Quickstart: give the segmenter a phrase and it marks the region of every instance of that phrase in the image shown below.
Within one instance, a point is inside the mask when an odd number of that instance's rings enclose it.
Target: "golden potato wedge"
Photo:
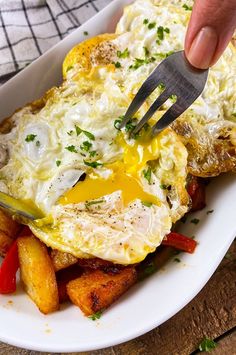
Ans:
[[[91,315],[108,307],[113,303],[135,283],[137,279],[137,275],[135,267],[126,267],[114,274],[109,273],[99,270],[90,270],[86,272],[80,277],[72,281],[67,284],[67,292],[71,301],[82,310],[85,315],[87,316]]]
[[[79,64],[82,70],[89,70],[91,67],[92,62],[90,57],[93,50],[101,43],[115,38],[117,36],[114,34],[102,34],[95,37],[86,40],[72,48],[66,56],[63,63],[63,78],[66,78],[67,73],[75,64]]]
[[[64,252],[58,251],[60,250],[53,249],[50,254],[50,255],[53,265],[55,271],[59,271],[59,270],[67,268],[72,265],[76,264],[78,259],[71,254]]]
[[[27,293],[37,306],[42,313],[47,314],[57,310],[59,307],[59,299],[55,273],[52,262],[49,256],[45,245],[33,235],[26,236],[20,236],[18,239],[18,251],[19,257],[21,278]]]

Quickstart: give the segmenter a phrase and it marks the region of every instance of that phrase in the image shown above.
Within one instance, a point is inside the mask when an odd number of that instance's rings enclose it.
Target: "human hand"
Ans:
[[[185,40],[185,54],[190,63],[194,66],[201,69],[206,69],[216,63],[231,39],[236,27],[236,0],[195,0],[191,17]]]

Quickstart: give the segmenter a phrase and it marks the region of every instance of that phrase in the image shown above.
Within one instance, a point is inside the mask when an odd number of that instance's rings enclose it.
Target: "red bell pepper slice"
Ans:
[[[187,185],[187,190],[189,195],[190,195],[192,202],[191,211],[196,211],[201,210],[206,206],[206,202],[205,185],[201,179],[197,177],[191,176],[189,177],[189,181]]]
[[[163,245],[170,246],[182,251],[188,252],[189,253],[193,253],[197,245],[196,241],[181,234],[173,232],[172,232],[167,235],[164,238],[162,242]]]
[[[18,250],[17,245],[17,241],[15,240],[8,251],[4,259],[0,268],[0,294],[7,294],[12,293],[16,291],[16,273],[19,267]]]

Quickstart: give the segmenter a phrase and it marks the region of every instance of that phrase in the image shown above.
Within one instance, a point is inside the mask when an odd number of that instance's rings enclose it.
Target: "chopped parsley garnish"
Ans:
[[[100,319],[102,314],[102,310],[101,310],[87,317],[90,319],[94,321]]]
[[[26,136],[25,140],[26,142],[30,142],[34,141],[34,139],[38,136],[34,134],[30,134]]]
[[[135,125],[133,120],[135,119],[132,119],[128,121],[125,126],[125,131],[128,132],[129,132],[135,128]]]
[[[193,219],[189,222],[192,223],[196,225],[200,222],[200,220],[196,218]]]
[[[182,8],[183,7],[186,11],[192,11],[192,6],[188,6],[187,4],[183,4]]]
[[[99,166],[103,166],[103,164],[95,161],[96,162],[89,162],[84,160],[84,164],[91,167],[96,168]]]
[[[217,344],[212,340],[208,338],[204,338],[200,344],[199,346],[199,350],[202,352],[204,351],[208,352],[215,348],[216,348]]]
[[[159,40],[163,40],[164,38],[164,30],[163,26],[158,26],[157,31],[157,35]]]
[[[122,119],[116,119],[114,122],[114,127],[118,130],[120,130],[120,125],[122,121]]]
[[[70,136],[72,136],[74,132],[75,131],[71,130],[66,133]]]
[[[149,185],[151,184],[151,174],[152,172],[150,167],[149,166],[147,170],[143,170],[143,174],[144,178],[148,181]]]
[[[56,160],[56,164],[58,168],[61,164],[61,160]]]
[[[170,32],[170,30],[167,26],[166,28],[165,26],[164,31],[169,34]]]
[[[150,52],[147,47],[143,47],[145,55],[145,57],[149,56]]]
[[[39,147],[40,145],[40,141],[38,139],[36,142],[36,146]]]
[[[90,132],[83,130],[79,127],[77,126],[75,126],[77,136],[78,136],[82,133],[88,137],[89,139],[94,140],[95,140],[95,136]]]
[[[170,51],[166,53],[157,53],[153,55],[160,58],[160,59],[164,59],[168,57],[169,56],[174,53],[174,51]]]
[[[139,58],[135,58],[134,64],[130,65],[130,67],[128,68],[136,70],[137,69],[141,66],[145,64],[148,64],[155,61],[156,59],[154,57],[150,57],[150,58],[141,59]]]
[[[85,141],[81,144],[80,148],[81,150],[86,151],[88,152],[92,146],[92,143],[88,142],[90,141]]]
[[[172,260],[174,260],[174,262],[180,263],[182,261],[177,257],[176,257]]]
[[[153,203],[146,201],[142,201],[142,205],[146,207],[150,207],[154,204]]]
[[[130,55],[128,48],[127,48],[122,52],[118,50],[117,53],[118,58],[125,58],[129,57],[129,53]]]
[[[89,154],[90,157],[94,157],[97,153],[96,151],[90,151]]]
[[[92,205],[99,204],[104,202],[104,199],[101,200],[93,201],[86,202],[85,204],[86,208]]]
[[[64,148],[71,152],[77,153],[78,152],[74,145],[71,145]]]
[[[207,215],[213,213],[215,211],[213,210],[208,210],[207,213]]]
[[[121,63],[117,61],[117,62],[114,63],[114,64],[116,68],[120,68],[121,67]]]
[[[168,186],[170,185],[162,184],[160,186],[161,189],[166,190],[170,187]]]
[[[148,24],[149,20],[147,18],[143,20],[143,24],[146,24],[144,25]]]
[[[84,31],[84,35],[87,36],[88,34],[88,32],[86,31]]]
[[[156,22],[153,22],[148,24],[148,29],[152,29],[156,26]]]

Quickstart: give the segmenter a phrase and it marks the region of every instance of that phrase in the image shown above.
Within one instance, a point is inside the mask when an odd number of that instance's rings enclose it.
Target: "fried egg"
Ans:
[[[172,225],[187,212],[189,200],[185,185],[190,164],[186,138],[181,132],[183,118],[179,119],[178,127],[168,128],[156,137],[150,138],[150,128],[171,104],[171,99],[152,118],[138,136],[130,137],[130,130],[144,114],[163,87],[159,86],[124,129],[119,130],[119,124],[131,101],[143,82],[160,61],[173,51],[182,50],[186,27],[191,13],[183,7],[182,1],[170,1],[138,0],[125,9],[114,34],[105,34],[89,39],[72,49],[66,57],[63,66],[64,81],[60,87],[49,90],[43,98],[17,111],[10,119],[10,124],[2,124],[0,139],[1,154],[0,177],[0,190],[37,207],[46,217],[29,223],[33,233],[47,245],[80,258],[97,257],[117,263],[126,265],[139,262],[156,249],[166,234],[170,232]],[[235,109],[235,96],[233,77],[236,73],[235,66],[228,65],[234,54],[232,48],[228,48],[223,57],[210,73],[208,84],[203,94],[186,113],[185,122],[194,127],[202,120],[206,120],[208,125],[202,125],[207,136],[219,127],[235,127],[235,123],[229,120],[230,112]],[[226,99],[228,104],[226,113]]]

